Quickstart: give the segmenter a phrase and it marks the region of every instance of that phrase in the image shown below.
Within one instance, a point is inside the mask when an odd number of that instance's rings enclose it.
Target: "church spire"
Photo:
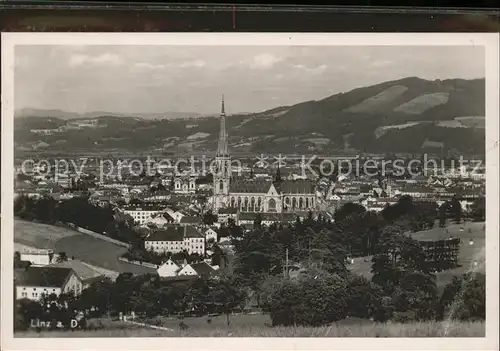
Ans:
[[[222,156],[227,155],[228,153],[228,144],[226,128],[226,119],[224,101],[224,95],[222,95],[221,113],[220,118],[220,126],[219,139],[218,144],[217,155]]]

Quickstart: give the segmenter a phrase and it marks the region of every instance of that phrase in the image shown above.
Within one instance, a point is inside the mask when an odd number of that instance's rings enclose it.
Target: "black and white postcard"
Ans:
[[[5,350],[71,349],[498,349],[498,189],[499,49],[498,34],[269,34],[2,33],[2,343]]]

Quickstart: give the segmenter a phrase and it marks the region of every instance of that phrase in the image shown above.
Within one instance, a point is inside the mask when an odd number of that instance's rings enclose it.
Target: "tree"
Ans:
[[[453,197],[452,201],[451,202],[451,211],[454,219],[456,223],[460,223],[462,218],[462,208],[460,203],[456,197]]]
[[[221,306],[226,316],[227,325],[230,326],[230,314],[233,309],[237,307],[242,305],[245,301],[247,296],[244,289],[240,287],[240,285],[237,280],[234,276],[224,276],[214,282],[210,290],[210,293],[215,303]]]
[[[354,214],[337,225],[342,234],[343,237],[347,240],[350,247],[350,254],[353,256],[367,256],[375,253],[375,248],[376,248],[384,226],[386,225],[381,217],[372,212],[366,212]]]
[[[211,265],[213,266],[226,267],[228,264],[228,258],[226,254],[220,247],[217,243],[214,243],[212,247],[213,255],[212,253],[211,261]]]
[[[449,202],[444,202],[439,208],[438,212],[439,214],[439,226],[442,228],[444,228],[446,224],[447,214],[447,212],[449,212],[450,205]]]
[[[317,274],[307,274],[301,277],[297,280],[286,280],[276,286],[269,299],[269,306],[270,314],[273,326],[280,325],[302,325],[317,326],[327,324],[345,318],[348,306],[348,291],[346,281],[337,275],[331,275],[326,273],[321,275]]]
[[[482,197],[476,200],[475,200],[471,206],[471,216],[474,221],[483,221],[485,220],[486,206],[485,199],[486,198]]]
[[[341,246],[332,242],[330,233],[328,230],[324,229],[317,233],[311,242],[310,255],[311,263],[327,272],[339,274],[343,276],[346,274],[346,269],[345,262],[347,254],[346,250]]]
[[[347,203],[341,207],[335,212],[334,219],[336,223],[342,222],[344,220],[351,215],[355,214],[356,213],[362,213],[366,211],[365,207],[359,204],[351,203]]]
[[[59,252],[58,256],[56,260],[56,262],[60,263],[63,262],[68,261],[68,258],[66,253],[64,252]]]
[[[207,225],[213,225],[218,219],[217,215],[213,214],[214,213],[210,210],[203,215],[203,223]]]
[[[377,248],[377,253],[372,259],[372,273],[374,274],[372,281],[377,284],[392,292],[395,286],[399,285],[403,272],[407,270],[412,270],[426,272],[428,271],[428,267],[423,249],[419,243],[411,238],[403,234],[401,228],[397,226],[389,226],[384,229]]]
[[[15,330],[26,330],[30,327],[31,320],[40,319],[43,314],[43,309],[41,304],[37,301],[26,299],[23,299],[16,301],[15,306],[14,322],[14,326]]]
[[[467,320],[485,320],[485,300],[486,296],[485,287],[485,275],[480,273],[470,272],[459,277],[455,276],[451,282],[445,288],[439,302],[439,312],[441,317],[452,319]]]
[[[254,220],[254,228],[260,228],[262,225],[262,217],[260,213],[257,213],[257,214]]]
[[[383,295],[383,291],[379,286],[359,275],[349,275],[347,282],[348,292],[348,315],[352,317],[364,318],[367,319],[375,316],[380,305]]]
[[[434,318],[435,316],[437,300],[437,292],[436,277],[432,274],[409,270],[408,270],[403,273],[401,278],[399,287],[393,295],[393,299],[396,311],[406,313],[406,319],[427,320]]]

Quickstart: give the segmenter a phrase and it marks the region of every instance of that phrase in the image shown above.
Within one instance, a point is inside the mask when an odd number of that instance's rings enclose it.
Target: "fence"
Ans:
[[[152,263],[136,261],[132,260],[128,260],[127,258],[122,257],[118,257],[118,260],[124,262],[141,266],[149,268],[155,269],[155,270],[159,268],[159,265],[152,264]]]

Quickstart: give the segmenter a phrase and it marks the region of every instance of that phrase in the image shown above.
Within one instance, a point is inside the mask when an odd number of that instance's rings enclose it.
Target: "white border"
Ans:
[[[385,350],[395,349],[476,350],[498,350],[498,295],[498,267],[499,199],[498,182],[499,74],[499,33],[395,33],[379,34],[343,33],[339,34],[321,33],[204,33],[200,34],[190,33],[2,33],[1,41],[2,49],[2,176],[2,217],[1,254],[2,300],[1,311],[2,349],[15,350],[123,349],[244,349],[248,350],[261,349],[362,349]],[[13,139],[14,45],[172,45],[195,46],[282,46],[286,45],[309,46],[434,46],[479,45],[485,47],[486,67],[486,125],[487,199],[486,249],[487,259],[487,321],[485,338],[288,338],[131,338],[123,339],[103,338],[52,339],[48,338],[34,339],[14,339],[12,327],[13,235]]]

